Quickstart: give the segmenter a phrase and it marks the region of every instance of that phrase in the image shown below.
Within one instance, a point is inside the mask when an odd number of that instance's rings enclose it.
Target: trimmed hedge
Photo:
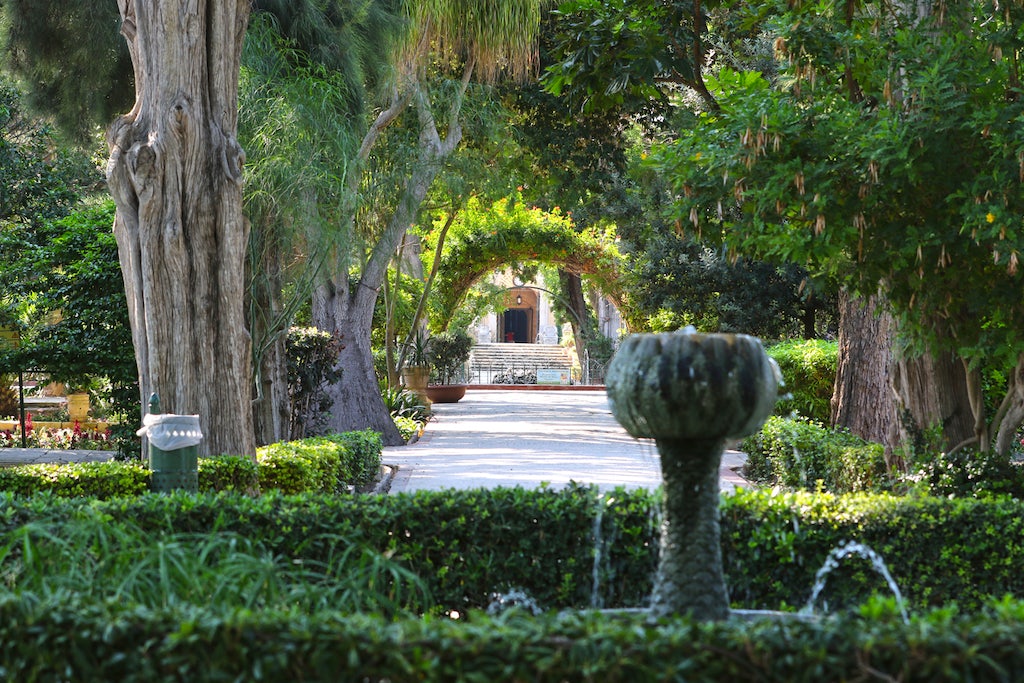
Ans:
[[[794,412],[822,423],[828,423],[830,419],[831,401],[837,369],[838,349],[836,342],[823,340],[796,340],[778,343],[765,350],[778,364],[785,383],[785,396],[779,400],[776,406],[776,414],[785,416]]]
[[[346,492],[349,486],[365,486],[374,480],[381,467],[382,442],[379,433],[367,430],[269,445],[258,449],[257,463],[243,456],[224,455],[198,459],[199,488],[201,492],[238,492],[250,494],[276,489],[288,493],[318,492],[327,493]],[[24,496],[44,491],[60,497],[86,496],[101,499],[140,495],[150,489],[150,472],[143,463],[111,461],[89,463],[39,464],[0,468],[0,491]]]
[[[796,489],[820,489],[834,493],[844,493],[885,490],[891,486],[893,480],[888,476],[883,446],[863,440],[847,431],[826,428],[805,418],[786,418],[771,416],[759,432],[744,439],[740,447],[748,456],[744,474],[749,480],[764,486],[779,486]]]
[[[430,492],[391,496],[325,496],[151,495],[113,500],[0,497],[0,535],[35,519],[54,523],[97,514],[112,522],[123,519],[152,532],[208,533],[231,532],[262,543],[275,555],[326,562],[341,550],[338,543],[365,546],[389,555],[423,580],[439,611],[487,607],[495,593],[522,588],[544,609],[643,606],[649,596],[657,558],[658,504],[656,495],[639,490],[599,494],[596,490],[574,487],[559,491],[510,489]],[[946,499],[740,491],[722,499],[722,547],[724,567],[733,607],[755,609],[798,609],[808,601],[816,573],[832,550],[851,540],[864,543],[884,557],[910,608],[921,609],[957,603],[970,611],[1003,594],[1024,599],[1024,518],[1015,499]],[[864,560],[849,558],[831,574],[824,598],[832,607],[861,604],[873,593],[890,594],[883,580]]]
[[[257,452],[260,486],[262,490],[276,489],[286,493],[318,492],[329,493],[344,492],[348,486],[362,486],[370,483],[379,472],[383,445],[379,434],[370,430],[365,430],[279,443],[261,447]]]
[[[112,461],[56,464],[37,464],[0,468],[0,491],[21,495],[29,495],[39,492],[48,492],[56,496],[64,497],[87,496],[101,499],[139,495],[150,490],[150,471],[139,463]]]
[[[749,681],[807,682],[861,680],[896,680],[908,682],[1019,680],[1024,673],[1024,609],[1018,604],[999,604],[983,615],[963,616],[941,611],[904,624],[885,609],[875,609],[863,618],[832,619],[818,622],[759,620],[700,624],[682,618],[650,623],[644,615],[604,615],[592,612],[527,616],[517,611],[494,618],[474,613],[463,619],[405,619],[393,622],[367,615],[229,612],[182,608],[156,611],[43,603],[26,596],[0,600],[0,671],[7,680],[104,680],[125,682],[254,680],[403,682],[408,681],[599,681],[606,683]]]

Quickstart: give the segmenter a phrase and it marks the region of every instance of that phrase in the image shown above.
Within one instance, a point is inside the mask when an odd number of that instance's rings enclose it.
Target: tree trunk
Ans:
[[[580,276],[559,268],[558,272],[561,288],[569,307],[568,311],[575,341],[577,356],[581,369],[581,373],[584,378],[588,376],[587,365],[587,343],[589,339],[590,329],[588,317],[588,310]]]
[[[1008,455],[1024,421],[1024,352],[1018,356],[1016,365],[1009,377],[1007,392],[993,421],[992,429],[994,440],[993,449],[1001,455]]]
[[[262,271],[251,279],[250,295],[252,299],[251,310],[253,314],[251,321],[256,375],[253,409],[254,431],[257,446],[289,439],[290,433],[290,400],[288,394],[287,353],[286,348],[287,330],[282,328],[283,313],[280,297],[283,287],[279,244],[266,244],[261,251],[262,256],[255,265]]]
[[[332,431],[341,432],[370,429],[381,434],[384,445],[392,446],[404,443],[383,401],[373,365],[372,350],[370,344],[373,309],[376,299],[376,292],[371,296],[359,296],[363,287],[356,285],[354,294],[350,294],[347,279],[326,282],[314,292],[312,314],[314,324],[321,329],[337,332],[342,344],[337,367],[342,373],[340,381],[327,387],[327,394],[333,401],[327,426]]]
[[[962,362],[950,353],[945,352],[937,355],[925,355],[909,359],[898,359],[895,365],[894,378],[894,388],[900,408],[900,429],[903,442],[912,447],[933,446],[947,451],[974,438],[975,424],[968,389],[966,373]],[[941,444],[929,444],[928,431],[939,428]]]
[[[873,297],[867,300],[854,298],[844,290],[839,293],[839,329],[837,370],[831,406],[831,421],[834,426],[846,428],[862,439],[884,444],[890,467],[899,467],[892,459],[899,450],[900,439],[895,398],[892,387],[892,352],[895,321],[888,313],[878,311],[878,304]]]
[[[165,412],[199,415],[204,437],[199,447],[200,454],[230,453],[254,456],[255,448],[251,404],[251,353],[244,313],[247,225],[242,213],[242,168],[245,156],[237,142],[237,91],[241,49],[251,3],[247,0],[196,0],[192,3],[119,0],[123,31],[135,69],[136,101],[133,110],[113,123],[108,132],[108,183],[117,207],[114,227],[125,284],[143,404],[151,392],[157,392]]]
[[[973,437],[975,427],[963,364],[949,353],[905,358],[896,345],[896,321],[880,308],[885,305],[873,297],[865,303],[841,291],[839,299],[840,320],[839,359],[832,403],[832,423],[838,427],[844,427],[862,438],[884,444],[891,468],[904,465],[893,459],[900,451],[921,452],[928,447],[950,449]],[[941,425],[940,444],[928,443],[927,432]]]
[[[329,428],[338,431],[372,429],[381,433],[386,446],[404,444],[383,402],[374,370],[371,343],[372,318],[377,297],[387,275],[387,268],[418,212],[421,205],[443,162],[461,143],[462,131],[459,119],[461,104],[473,70],[472,61],[466,65],[458,96],[451,102],[446,137],[441,140],[426,94],[417,82],[412,85],[420,124],[419,157],[412,174],[408,179],[394,211],[363,268],[359,280],[350,282],[345,272],[318,288],[314,296],[313,319],[316,326],[339,334],[343,345],[338,366],[342,373],[341,381],[327,388],[327,392],[334,402]]]

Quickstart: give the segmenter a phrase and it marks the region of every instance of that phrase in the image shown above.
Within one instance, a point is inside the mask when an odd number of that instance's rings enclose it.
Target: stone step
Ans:
[[[573,364],[571,357],[566,349],[557,345],[525,344],[508,344],[479,344],[473,347],[470,362],[470,366],[484,366],[495,367],[503,364],[511,366],[561,367],[569,367]]]

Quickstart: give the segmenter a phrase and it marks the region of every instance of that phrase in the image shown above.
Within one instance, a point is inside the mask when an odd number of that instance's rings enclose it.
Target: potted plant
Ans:
[[[409,348],[408,359],[401,371],[402,383],[405,387],[417,394],[425,405],[429,408],[430,402],[426,391],[430,375],[430,365],[428,351],[428,336],[421,330],[416,334]]]
[[[458,402],[465,394],[464,369],[474,341],[465,331],[439,333],[431,338],[428,347],[428,358],[432,370],[431,378],[435,383],[427,386],[427,394],[433,402],[444,403]]]

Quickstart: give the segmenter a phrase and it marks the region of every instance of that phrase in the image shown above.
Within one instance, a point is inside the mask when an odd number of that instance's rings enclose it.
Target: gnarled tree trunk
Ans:
[[[858,436],[885,445],[890,467],[900,467],[905,464],[892,459],[902,451],[926,445],[922,440],[927,431],[941,426],[941,447],[948,450],[971,438],[974,433],[974,422],[963,364],[950,354],[926,355],[911,358],[903,357],[896,343],[897,323],[884,309],[884,303],[875,296],[866,301],[853,298],[843,291],[839,298],[840,318],[839,358],[832,404],[832,421],[835,426],[845,427]]]
[[[117,208],[115,228],[127,296],[142,399],[157,391],[165,412],[199,415],[204,437],[199,452],[254,455],[250,342],[244,318],[245,266],[248,227],[242,213],[242,168],[245,156],[237,142],[237,93],[241,49],[251,4],[250,0],[203,0],[155,2],[119,0],[124,34],[135,70],[136,101],[132,110],[112,124],[107,134],[110,153],[107,176]]]
[[[854,434],[864,439],[883,444],[891,467],[900,465],[891,460],[900,447],[897,407],[892,387],[892,353],[895,322],[889,314],[877,310],[878,306],[873,297],[866,300],[853,297],[844,289],[839,295],[838,305],[840,317],[837,372],[831,405],[831,421],[834,426],[847,428]]]
[[[367,429],[380,433],[384,444],[390,446],[404,443],[383,401],[374,369],[371,342],[371,329],[376,293],[355,283],[350,286],[346,277],[342,276],[325,283],[316,289],[313,296],[312,317],[315,325],[321,329],[332,331],[339,335],[342,347],[336,368],[341,371],[340,381],[327,387],[327,394],[333,401],[328,427],[337,432]]]

